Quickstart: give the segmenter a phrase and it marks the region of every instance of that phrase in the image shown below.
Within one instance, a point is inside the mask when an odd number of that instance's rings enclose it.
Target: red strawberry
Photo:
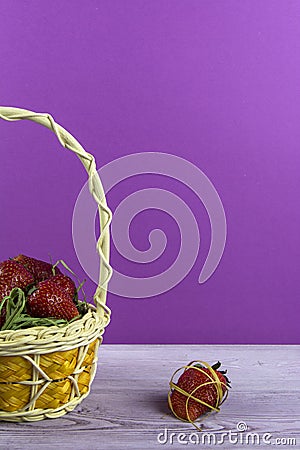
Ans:
[[[27,301],[27,313],[33,317],[50,317],[60,319],[70,320],[79,315],[79,313],[71,297],[50,279],[41,282],[38,286],[38,289],[28,296]]]
[[[16,262],[11,260],[7,260],[0,263],[0,299],[2,299],[10,293],[13,288],[18,287],[24,290],[30,285],[34,283],[34,279],[32,274],[22,266]]]
[[[216,382],[212,384],[210,380],[214,378],[209,369],[199,364],[195,364],[194,366],[185,370],[179,378],[177,384],[179,388],[189,394],[194,391],[193,396],[198,399],[213,407],[217,407],[217,401],[218,395]],[[175,389],[171,393],[169,400],[169,405],[172,406],[175,415],[182,419],[187,420],[194,421],[202,415],[211,410],[208,406],[201,404],[191,398],[188,401],[188,418],[186,411],[186,402],[188,397]],[[212,368],[222,384],[222,398],[229,385],[229,381],[224,374],[225,372],[216,370],[222,365],[218,362]],[[211,383],[206,385],[202,386],[205,383]],[[195,390],[198,386],[199,388]]]
[[[8,296],[13,288],[18,287],[24,290],[30,285],[34,284],[34,279],[32,274],[28,272],[25,268],[16,262],[11,260],[7,260],[0,263],[0,302],[4,297]],[[1,309],[0,320],[0,328],[2,327],[5,321],[6,317],[6,310],[5,306]]]
[[[71,278],[63,274],[58,274],[52,277],[51,276],[51,281],[55,283],[58,286],[65,292],[73,299],[75,295],[76,291],[76,287],[75,284]]]
[[[49,263],[30,257],[20,254],[12,259],[16,261],[26,268],[33,275],[36,282],[43,281],[53,276],[52,265]],[[56,266],[55,270],[55,274],[60,274],[60,271]]]

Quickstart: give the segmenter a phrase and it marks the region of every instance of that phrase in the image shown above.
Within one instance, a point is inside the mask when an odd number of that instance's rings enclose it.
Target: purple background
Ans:
[[[137,177],[110,193],[109,202],[113,209],[126,194],[147,186],[165,187],[183,198],[194,212],[201,228],[202,245],[197,262],[185,280],[172,290],[155,298],[141,300],[125,299],[109,294],[108,302],[113,311],[112,321],[105,334],[105,343],[299,343],[299,244],[300,40],[300,3],[296,1],[165,1],[61,1],[47,2],[19,0],[0,4],[0,47],[1,67],[0,104],[21,107],[52,114],[58,122],[71,131],[96,158],[99,167],[120,156],[140,151],[160,151],[184,157],[202,169],[214,184],[223,201],[228,221],[228,240],[221,264],[208,282],[201,286],[196,282],[210,243],[209,223],[204,208],[190,190],[176,182],[156,176]],[[71,226],[73,206],[86,177],[85,171],[74,155],[62,149],[48,130],[28,122],[13,124],[0,121],[1,253],[2,260],[20,252],[47,259],[48,252],[55,259],[62,257],[84,278],[72,245]],[[173,261],[179,244],[178,229],[172,220],[163,213],[148,211],[134,221],[131,232],[134,243],[140,249],[147,248],[148,231],[159,225],[173,242],[162,259],[147,269],[122,261],[124,271],[140,276],[156,273]],[[113,249],[112,262],[119,265],[120,259]],[[87,291],[91,294],[95,286],[89,281]]]

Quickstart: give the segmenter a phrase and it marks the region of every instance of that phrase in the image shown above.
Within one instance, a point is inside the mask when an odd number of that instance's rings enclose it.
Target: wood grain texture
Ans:
[[[33,423],[20,424],[0,422],[0,449],[75,449],[104,450],[176,448],[218,448],[229,449],[282,447],[300,449],[300,373],[299,366],[300,346],[192,345],[104,345],[100,348],[98,369],[91,393],[77,409],[61,418]],[[196,431],[193,426],[179,421],[169,412],[166,400],[169,380],[173,372],[178,368],[194,359],[201,359],[211,363],[221,360],[232,381],[232,389],[226,402],[222,405],[220,413],[210,415],[202,421],[204,431],[212,433],[219,437],[221,433],[231,430],[236,431],[237,422],[244,421],[249,429],[241,435],[251,432],[259,434],[261,440],[264,433],[271,433],[272,446],[260,442],[260,445],[232,444],[225,440],[224,444],[214,445],[189,443],[184,445],[177,442],[178,432],[186,433],[185,440]],[[293,438],[297,440],[296,445],[274,445],[277,438]],[[168,428],[168,442],[164,445],[158,443],[156,436]],[[175,434],[170,445],[170,432]]]

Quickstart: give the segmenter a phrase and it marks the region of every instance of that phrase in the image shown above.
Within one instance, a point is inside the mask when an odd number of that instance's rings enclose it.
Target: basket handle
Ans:
[[[72,151],[78,156],[85,168],[88,174],[89,188],[90,192],[97,204],[100,221],[100,235],[96,245],[100,258],[100,270],[98,286],[94,295],[94,300],[99,317],[106,317],[109,321],[110,309],[106,306],[107,286],[108,282],[112,274],[112,269],[109,263],[110,241],[109,227],[112,215],[110,210],[107,206],[104,190],[100,178],[96,169],[96,164],[93,155],[87,153],[77,140],[67,131],[63,127],[56,123],[51,115],[47,113],[37,113],[23,109],[11,107],[0,107],[0,118],[8,121],[29,120],[40,124],[54,132],[62,146]]]

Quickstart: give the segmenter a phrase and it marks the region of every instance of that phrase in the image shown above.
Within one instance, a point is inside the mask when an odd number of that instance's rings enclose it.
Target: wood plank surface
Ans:
[[[91,393],[76,410],[61,418],[31,423],[14,423],[0,422],[0,449],[75,449],[104,450],[178,448],[221,448],[225,449],[262,448],[274,448],[278,447],[300,449],[300,346],[214,345],[104,345],[100,347],[98,369]],[[200,359],[212,363],[219,359],[227,370],[233,385],[227,401],[223,404],[219,413],[210,415],[202,421],[203,433],[199,433],[192,425],[179,421],[169,412],[166,399],[168,390],[168,383],[173,371],[194,359]],[[230,435],[229,431],[237,432],[237,425],[241,422],[247,425],[247,430]],[[205,433],[210,433],[204,438],[200,437]],[[235,438],[240,441],[234,444]]]

